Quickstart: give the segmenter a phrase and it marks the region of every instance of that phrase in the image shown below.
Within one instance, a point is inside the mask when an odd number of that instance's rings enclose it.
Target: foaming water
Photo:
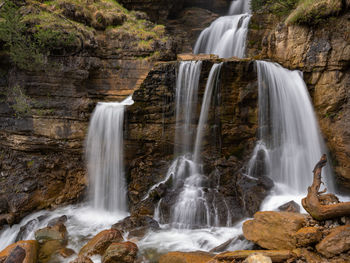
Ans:
[[[49,221],[54,218],[66,215],[67,217],[67,223],[65,223],[68,233],[68,247],[78,252],[83,245],[96,234],[103,230],[112,227],[110,226],[128,215],[128,213],[122,211],[108,212],[101,210],[97,210],[85,204],[74,206],[69,206],[51,211],[40,211],[32,214],[24,218],[20,223],[4,229],[0,233],[0,250],[4,249],[7,246],[19,240],[31,240],[35,239],[34,234],[36,230],[46,227]],[[26,225],[29,231],[21,232],[21,226],[23,230]],[[61,259],[60,262],[66,262]]]
[[[224,16],[217,19],[207,28],[202,31],[194,47],[193,53],[198,54],[202,53],[207,54],[215,54],[222,58],[227,58],[234,57],[243,58],[245,55],[247,32],[248,34],[248,26],[251,18],[250,11],[250,1],[239,0],[237,1],[233,1],[230,9],[229,16]]]
[[[111,103],[98,103],[92,115],[89,128],[86,145],[86,149],[87,163],[90,182],[90,199],[94,208],[110,211],[127,211],[127,197],[124,171],[123,152],[123,130],[125,105],[129,105],[134,102],[130,97],[120,103],[113,102]]]
[[[181,251],[185,252],[196,251],[209,251],[229,240],[242,234],[242,225],[244,221],[238,223],[233,227],[218,227],[195,229],[180,229],[172,228],[168,225],[161,225],[162,230],[157,232],[149,232],[138,244],[142,250],[155,249],[160,253],[171,251]],[[250,249],[253,244],[245,240],[243,241],[239,240],[228,247],[227,250]]]

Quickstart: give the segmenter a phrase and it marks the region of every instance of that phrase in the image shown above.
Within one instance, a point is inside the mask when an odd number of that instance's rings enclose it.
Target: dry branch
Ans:
[[[308,193],[306,197],[302,199],[302,204],[304,208],[314,219],[319,220],[325,220],[350,215],[350,202],[339,202],[337,197],[332,194],[323,194],[326,192],[326,188],[324,191],[319,191],[322,183],[321,176],[322,168],[326,165],[327,161],[326,155],[323,155],[320,161],[316,165],[313,171],[314,175],[312,185],[308,189]]]

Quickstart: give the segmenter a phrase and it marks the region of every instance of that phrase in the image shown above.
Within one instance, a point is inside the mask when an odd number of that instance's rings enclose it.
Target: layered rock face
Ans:
[[[7,55],[2,54],[0,60],[0,184],[0,225],[7,223],[11,224],[33,210],[56,206],[65,203],[71,203],[81,199],[88,182],[83,157],[84,142],[90,115],[98,101],[119,101],[132,93],[142,82],[152,67],[155,59],[174,59],[173,42],[164,34],[164,27],[155,25],[142,19],[146,15],[142,13],[133,14],[117,13],[117,17],[123,17],[121,21],[107,22],[102,19],[89,18],[89,8],[97,8],[85,2],[84,8],[86,23],[94,27],[82,26],[75,30],[70,27],[83,19],[77,12],[81,3],[77,0],[76,4],[51,6],[49,2],[38,7],[28,4],[22,7],[21,12],[30,14],[27,24],[38,23],[43,27],[59,28],[65,33],[73,32],[79,36],[74,51],[62,48],[54,51],[45,70],[26,71],[12,66]],[[47,9],[52,11],[52,8],[59,8],[66,17],[52,15],[50,23],[42,19],[47,18],[40,13]],[[102,0],[96,3],[104,5]],[[107,29],[108,23],[112,23]],[[113,26],[115,22],[119,26]]]
[[[261,201],[266,195],[272,183],[263,177],[255,181],[244,176],[242,168],[249,158],[255,143],[258,123],[257,100],[257,78],[254,61],[241,61],[232,59],[225,60],[221,72],[221,78],[218,91],[213,97],[213,103],[209,111],[208,126],[205,130],[202,155],[205,173],[210,179],[207,185],[208,189],[217,183],[220,195],[226,199],[227,204],[222,203],[219,207],[221,215],[226,214],[228,208],[234,221],[247,215],[251,215],[258,210]],[[179,62],[159,63],[149,74],[141,86],[133,95],[135,103],[127,109],[126,143],[127,175],[129,183],[129,194],[133,213],[153,215],[154,206],[161,197],[166,198],[166,205],[161,207],[162,215],[169,219],[171,207],[176,201],[177,192],[171,186],[160,185],[146,200],[142,201],[152,186],[164,179],[171,162],[174,158],[175,118],[175,100],[176,72]],[[202,67],[199,85],[198,107],[194,115],[199,118],[200,107],[208,75],[213,63],[222,61],[215,59],[202,59]],[[186,59],[197,59],[201,57],[190,56]]]
[[[252,18],[247,42],[249,56],[256,56],[262,59],[270,59],[279,63],[288,68],[301,70],[304,74],[304,78],[307,84],[319,119],[320,127],[324,135],[333,158],[333,165],[338,185],[350,189],[350,138],[347,127],[350,120],[349,88],[350,78],[349,64],[350,58],[350,41],[348,31],[350,24],[348,14],[344,14],[337,17],[332,17],[314,27],[292,25],[288,26],[280,22],[275,16],[268,14],[255,14]]]

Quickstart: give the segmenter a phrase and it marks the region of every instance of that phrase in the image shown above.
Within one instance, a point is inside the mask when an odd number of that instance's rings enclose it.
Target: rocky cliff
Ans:
[[[285,22],[285,18],[262,12],[256,12],[252,17],[248,39],[248,52],[249,56],[261,59],[270,59],[279,63],[288,68],[302,71],[311,95],[319,121],[320,127],[323,133],[333,159],[333,165],[338,185],[338,187],[350,189],[350,136],[348,130],[350,118],[349,90],[350,76],[349,66],[350,58],[350,41],[348,29],[350,25],[347,9],[345,1],[342,11],[335,16],[329,15],[316,25],[310,24],[292,25]]]
[[[223,62],[219,87],[214,96],[215,100],[209,111],[208,126],[205,130],[205,136],[202,154],[205,173],[210,179],[206,187],[207,191],[217,183],[218,194],[212,202],[219,202],[219,211],[221,223],[226,226],[225,216],[228,210],[232,217],[232,222],[252,214],[259,209],[260,203],[273,184],[261,174],[257,181],[244,176],[244,166],[251,156],[255,144],[258,122],[257,113],[257,75],[254,61],[248,60],[227,60],[209,59],[198,56],[185,56],[186,60],[203,59],[201,75],[199,85],[199,95],[198,102],[202,101],[204,91],[209,72],[214,63]],[[176,72],[179,62],[159,63],[149,74],[139,89],[135,91],[133,98],[136,103],[127,109],[126,138],[126,148],[128,169],[129,195],[134,213],[153,215],[154,206],[160,198],[165,198],[166,202],[161,207],[163,217],[168,220],[171,208],[176,200],[179,189],[172,190],[168,182],[160,186],[150,193],[149,198],[141,202],[147,195],[150,188],[164,179],[174,157],[175,119],[175,90]],[[197,125],[201,103],[198,103],[197,118],[193,123]]]

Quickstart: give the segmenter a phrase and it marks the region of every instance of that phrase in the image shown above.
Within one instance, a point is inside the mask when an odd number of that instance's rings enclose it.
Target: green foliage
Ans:
[[[14,110],[15,111],[17,116],[20,117],[22,117],[31,114],[30,98],[29,97],[25,95],[24,91],[22,90],[20,86],[17,85],[13,87],[11,91],[11,97],[13,97],[14,101],[13,105],[11,106]]]
[[[296,6],[298,2],[298,0],[252,0],[251,3],[252,10],[255,12],[262,11],[271,12],[276,15],[281,16],[285,16],[289,14]]]
[[[18,7],[14,5],[11,1],[6,0],[0,12],[0,40],[5,43],[5,47],[9,50],[9,54],[13,63],[19,67],[24,69],[28,69],[35,68],[43,63],[43,55],[39,51],[34,43],[30,39],[30,38],[26,33],[26,28],[25,24],[21,20],[22,17],[18,11]]]
[[[342,0],[300,0],[298,5],[296,9],[291,13],[287,20],[287,24],[298,24],[317,25],[323,22],[327,18],[331,16],[339,14],[342,10],[342,4],[343,6]]]

